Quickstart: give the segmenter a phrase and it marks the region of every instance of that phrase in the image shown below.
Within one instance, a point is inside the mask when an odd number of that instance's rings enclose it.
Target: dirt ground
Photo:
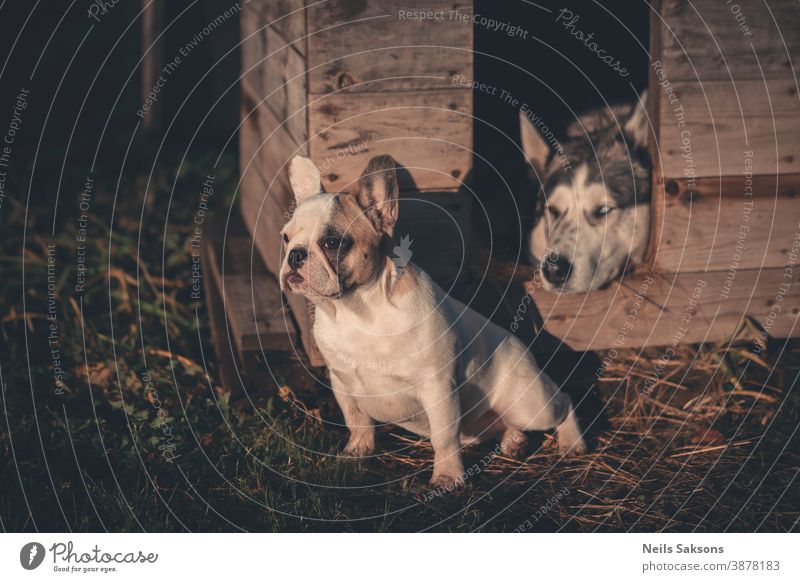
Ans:
[[[6,204],[0,283],[0,332],[2,397],[0,419],[0,524],[5,531],[784,531],[797,530],[800,516],[800,448],[798,444],[800,346],[777,339],[761,349],[735,339],[718,345],[684,346],[655,379],[652,372],[659,350],[555,355],[547,368],[580,401],[579,414],[591,433],[592,451],[568,461],[557,456],[550,434],[533,434],[531,454],[524,462],[504,458],[492,443],[465,450],[465,467],[473,471],[466,491],[428,491],[432,456],[429,443],[396,428],[380,432],[380,454],[365,462],[346,462],[336,456],[347,436],[321,370],[309,370],[295,357],[266,354],[261,362],[265,383],[241,389],[221,384],[210,342],[206,305],[190,298],[193,203],[170,206],[169,190],[191,202],[210,162],[200,159],[180,167],[158,167],[149,198],[143,199],[145,172],[123,182],[116,196],[99,181],[87,229],[85,289],[76,294],[78,220],[66,220],[52,239],[41,233],[52,218],[49,204]],[[235,188],[236,164],[232,158],[217,168],[217,191],[224,193],[207,220],[224,220]],[[61,214],[79,216],[76,196]]]

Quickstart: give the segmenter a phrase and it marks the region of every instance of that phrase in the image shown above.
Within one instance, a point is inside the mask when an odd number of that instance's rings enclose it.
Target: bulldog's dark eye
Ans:
[[[286,233],[283,233],[282,236],[283,242],[287,244],[288,244],[289,240],[289,239]]]
[[[606,216],[615,209],[607,205],[603,205],[596,208],[593,213],[594,217],[599,219]]]
[[[547,210],[553,220],[557,220],[561,215],[561,212],[556,208],[552,206],[547,206]]]
[[[341,243],[340,239],[333,237],[328,237],[323,240],[323,247],[328,250],[335,250],[339,248]]]

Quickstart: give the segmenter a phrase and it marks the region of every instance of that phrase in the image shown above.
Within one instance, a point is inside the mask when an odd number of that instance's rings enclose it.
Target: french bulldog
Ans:
[[[344,456],[365,457],[374,452],[376,423],[391,423],[430,439],[435,454],[431,487],[463,487],[465,478],[460,447],[499,436],[503,454],[519,457],[527,450],[524,432],[556,429],[560,451],[566,454],[581,454],[586,448],[570,397],[540,370],[520,339],[445,293],[424,271],[391,255],[396,248],[392,240],[399,213],[396,161],[386,155],[373,157],[351,193],[324,193],[319,170],[310,159],[298,156],[290,162],[290,180],[296,200],[294,212],[282,231],[284,255],[279,276],[282,291],[304,295],[315,307],[314,336],[329,369],[332,388],[350,433]]]

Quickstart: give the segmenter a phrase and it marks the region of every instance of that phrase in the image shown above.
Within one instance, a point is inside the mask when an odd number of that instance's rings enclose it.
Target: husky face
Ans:
[[[521,116],[521,132],[524,150],[539,178],[535,223],[530,239],[530,253],[540,269],[545,289],[572,293],[585,292],[601,288],[643,260],[649,235],[651,179],[650,161],[646,146],[648,127],[644,93],[638,106],[599,110],[585,115],[569,128],[564,143],[546,142],[526,116]]]

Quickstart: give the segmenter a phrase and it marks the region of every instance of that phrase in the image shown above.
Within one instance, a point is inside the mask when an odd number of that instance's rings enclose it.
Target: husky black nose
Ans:
[[[296,248],[289,251],[287,260],[288,264],[291,268],[296,270],[300,268],[308,256],[307,250],[302,248]]]
[[[567,259],[560,257],[554,258],[546,258],[542,265],[542,273],[544,278],[553,285],[561,286],[568,280],[571,270],[571,264]]]

